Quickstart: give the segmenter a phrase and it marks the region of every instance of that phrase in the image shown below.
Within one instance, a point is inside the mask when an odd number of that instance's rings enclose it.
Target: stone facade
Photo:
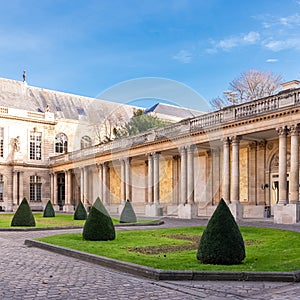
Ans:
[[[4,184],[2,205],[5,210],[14,210],[23,195],[32,199],[33,188],[39,184],[42,186],[40,203],[31,202],[32,207],[43,205],[50,199],[57,209],[72,212],[79,200],[88,208],[98,195],[112,213],[120,213],[125,202],[128,198],[132,203],[136,213],[151,216],[167,215],[188,218],[198,216],[207,217],[211,216],[221,197],[227,202],[235,218],[261,218],[273,216],[276,223],[299,223],[299,134],[300,88],[294,87],[283,91],[276,95],[209,113],[158,129],[154,129],[138,135],[104,144],[93,144],[81,150],[82,137],[89,136],[94,141],[96,136],[91,136],[91,127],[96,125],[87,119],[61,118],[52,112],[37,113],[9,108],[0,108],[0,113],[4,130],[3,145],[3,156],[0,161]],[[42,158],[37,161],[30,158],[30,139],[33,132],[42,133],[41,147]],[[64,133],[68,138],[68,149],[62,153],[57,153],[56,138],[59,133]],[[33,176],[39,176],[41,182],[29,183]]]

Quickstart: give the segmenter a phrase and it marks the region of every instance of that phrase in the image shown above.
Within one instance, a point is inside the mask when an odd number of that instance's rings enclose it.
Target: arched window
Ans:
[[[92,146],[92,139],[88,136],[83,136],[81,139],[81,149],[87,148]]]
[[[56,135],[55,140],[55,152],[58,153],[66,153],[68,150],[68,140],[67,136],[64,133],[60,133]]]

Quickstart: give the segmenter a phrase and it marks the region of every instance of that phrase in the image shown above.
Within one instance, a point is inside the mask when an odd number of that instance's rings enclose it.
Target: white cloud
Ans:
[[[172,57],[175,60],[179,61],[183,63],[190,63],[193,57],[192,53],[190,51],[186,50],[180,50],[177,54]]]
[[[242,34],[235,36],[229,37],[216,42],[217,41],[210,41],[213,45],[213,47],[209,49],[206,50],[206,52],[211,54],[217,52],[217,50],[228,51],[232,49],[237,47],[244,46],[257,43],[260,39],[260,35],[258,32],[250,31],[250,32],[246,34]]]
[[[291,15],[286,17],[282,17],[279,19],[279,23],[284,26],[295,27],[296,27],[300,26],[300,16],[297,12],[297,14]]]
[[[277,52],[282,50],[293,49],[299,50],[300,48],[300,38],[287,38],[289,39],[281,40],[275,40],[265,41],[263,44],[266,48],[272,51]]]
[[[271,63],[279,62],[278,61],[278,59],[270,58],[266,60],[266,62]]]
[[[246,35],[243,38],[246,43],[256,43],[260,38],[260,34],[257,32],[252,31],[250,32]]]

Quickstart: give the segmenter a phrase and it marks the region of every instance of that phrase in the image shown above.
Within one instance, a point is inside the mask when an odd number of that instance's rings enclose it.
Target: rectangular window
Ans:
[[[4,128],[0,127],[0,157],[3,157],[4,155]]]
[[[4,201],[3,200],[4,187],[3,176],[4,175],[0,174],[0,202]]]
[[[40,132],[30,132],[30,159],[35,160],[41,160],[41,149],[42,137],[42,133]]]
[[[30,201],[33,202],[41,202],[41,188],[42,184],[41,181],[41,177],[39,176],[33,175],[35,176],[30,176]]]

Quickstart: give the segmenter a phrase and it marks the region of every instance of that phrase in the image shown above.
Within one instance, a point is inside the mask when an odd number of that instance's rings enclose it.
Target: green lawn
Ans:
[[[197,244],[197,240],[203,231],[204,227],[189,227],[187,228],[159,229],[153,230],[118,231],[116,240],[112,241],[84,241],[81,234],[66,234],[47,237],[38,239],[45,242],[116,259],[161,269],[186,270],[212,270],[235,271],[287,271],[300,270],[300,233],[273,229],[246,227],[240,227],[246,246],[246,258],[243,263],[239,265],[229,266],[205,265],[196,260]]]
[[[36,223],[36,227],[31,227],[34,228],[39,228],[62,227],[82,227],[84,224],[85,220],[74,220],[73,218],[73,214],[62,214],[56,213],[55,217],[53,218],[45,218],[43,217],[43,213],[33,213]],[[4,213],[6,214],[0,214],[0,228],[29,228],[27,227],[11,227],[11,221],[13,217],[13,214],[8,214]],[[138,220],[137,224],[148,224],[155,223],[158,221],[156,220]],[[112,219],[114,224],[120,224],[119,219],[113,218]],[[129,225],[127,222],[127,224],[123,223],[125,225]]]
[[[58,227],[66,227],[83,226],[83,225],[85,221],[83,220],[73,220],[73,215],[67,214],[56,214],[54,218],[45,218],[43,217],[43,213],[33,213],[36,223],[36,228]],[[0,214],[0,228],[28,228],[26,227],[11,227],[11,221],[13,217],[13,214]]]

